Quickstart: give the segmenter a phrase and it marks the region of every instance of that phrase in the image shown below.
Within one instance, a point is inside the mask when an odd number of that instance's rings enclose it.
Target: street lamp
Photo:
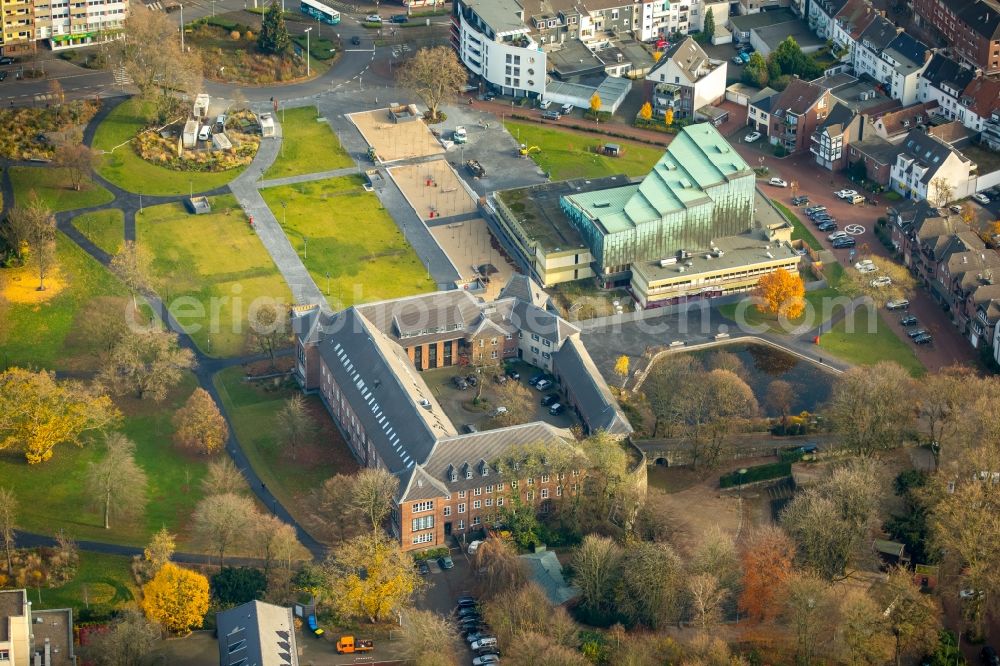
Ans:
[[[330,274],[328,270],[326,273],[327,287],[326,291],[328,296],[330,295]]]
[[[282,225],[283,227],[287,226],[287,222],[286,215],[287,203],[283,200],[279,202],[281,206],[283,211],[283,221]]]
[[[742,468],[738,470],[738,493],[740,504],[741,510],[742,512],[742,488],[744,477],[747,474],[748,470],[747,468]]]
[[[310,76],[310,33],[313,27],[309,26],[311,27],[305,29],[305,33],[307,38],[307,47],[306,51],[307,59],[307,77]]]
[[[180,10],[180,22],[181,42],[181,46],[182,54],[185,50],[184,33],[183,3],[181,3],[179,4]]]
[[[304,247],[304,252],[303,259],[307,261],[308,255],[308,237],[304,236],[303,235]]]

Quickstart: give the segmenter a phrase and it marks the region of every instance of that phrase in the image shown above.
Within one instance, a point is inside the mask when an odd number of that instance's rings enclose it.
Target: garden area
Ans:
[[[353,474],[359,467],[318,397],[306,397],[306,407],[316,427],[310,440],[300,445],[293,456],[281,440],[275,425],[277,416],[289,398],[301,394],[297,387],[291,386],[283,380],[250,382],[244,381],[244,368],[234,367],[218,373],[213,380],[248,460],[267,487],[296,520],[309,524],[313,518],[315,499],[312,494],[327,479],[337,474]]]
[[[819,251],[823,249],[820,243],[795,213],[781,203],[771,200],[774,205],[789,222],[793,225],[792,240],[801,240],[814,250]]]
[[[264,189],[261,193],[319,288],[328,293],[335,310],[359,303],[389,299],[434,291],[436,287],[416,253],[375,195],[364,190],[363,176],[350,176]]]
[[[73,218],[72,225],[99,248],[110,255],[114,254],[122,247],[124,240],[124,213],[118,209],[105,209],[79,215]]]
[[[237,19],[252,16],[249,14],[231,14],[223,16],[206,17],[185,26],[186,42],[201,51],[204,77],[215,81],[259,86],[268,84],[293,82],[317,77],[325,73],[340,52],[340,42],[335,37],[334,28],[328,28],[328,35],[335,38],[322,37],[322,30],[311,34],[308,43],[311,60],[307,71],[305,52],[307,41],[304,35],[289,38],[286,31],[284,38],[287,43],[281,53],[269,52],[260,48],[261,19],[253,18],[255,25],[248,25]],[[286,18],[296,20],[300,17],[287,11],[282,18],[282,30]],[[263,21],[268,20],[265,12]]]
[[[0,157],[16,160],[41,159],[48,159],[53,156],[57,139],[66,138],[74,132],[82,129],[98,111],[98,105],[92,101],[74,101],[64,104],[54,105],[44,109],[37,109],[29,107],[15,107],[0,109],[0,127],[18,129],[0,133]]]
[[[612,140],[624,148],[621,157],[611,157],[594,153],[592,149],[605,143],[600,137],[576,131],[557,129],[528,123],[506,122],[505,127],[519,142],[529,147],[537,146],[541,149],[530,156],[544,171],[548,172],[551,180],[574,178],[597,178],[624,173],[630,176],[645,176],[664,153],[664,148],[616,139]]]
[[[827,321],[836,313],[842,312],[851,299],[832,287],[805,292],[806,307],[802,314],[787,322],[795,329],[804,326],[814,328]],[[725,304],[719,307],[719,312],[724,316],[743,325],[748,325],[767,332],[787,334],[792,332],[784,329],[776,313],[759,311],[754,305],[742,305],[743,302]],[[804,329],[798,334],[805,334]]]
[[[877,312],[865,307],[860,307],[855,310],[853,318],[848,317],[836,324],[831,331],[821,337],[818,350],[824,350],[842,359],[861,365],[873,365],[881,361],[894,361],[903,367],[915,377],[923,375],[926,370],[915,354],[912,346],[898,337]],[[869,318],[873,312],[876,319],[874,333],[869,333]]]
[[[174,170],[190,172],[219,172],[249,165],[256,154],[260,142],[259,125],[253,113],[248,110],[242,110],[231,113],[227,118],[223,133],[228,141],[230,147],[217,146],[215,137],[209,142],[198,140],[193,147],[182,147],[182,137],[188,116],[186,110],[178,109],[179,119],[155,131],[151,130],[140,132],[134,142],[136,152],[147,162],[164,166]]]
[[[180,203],[165,204],[147,208],[137,216],[137,242],[153,254],[152,270],[158,280],[157,291],[179,322],[191,335],[197,346],[208,354],[221,357],[238,355],[246,351],[248,334],[247,315],[252,304],[258,299],[272,299],[285,303],[291,303],[291,295],[280,274],[233,196],[225,195],[210,198],[212,213],[194,216]]]
[[[341,145],[327,122],[318,118],[318,113],[316,107],[302,107],[281,112],[282,145],[278,157],[265,174],[265,178],[281,178],[354,166],[354,162]]]
[[[93,148],[106,153],[99,158],[96,170],[104,178],[127,191],[147,195],[187,195],[193,189],[194,193],[208,191],[225,185],[241,173],[242,167],[219,172],[195,172],[179,171],[147,161],[140,156],[132,142],[147,126],[147,114],[142,101],[137,98],[131,98],[120,104],[110,112],[97,129],[94,137]]]
[[[50,210],[55,213],[105,204],[114,200],[114,195],[109,191],[88,178],[79,191],[75,190],[70,184],[71,180],[63,168],[9,167],[9,173],[15,196],[15,204],[21,205],[27,202],[30,191],[34,191]]]

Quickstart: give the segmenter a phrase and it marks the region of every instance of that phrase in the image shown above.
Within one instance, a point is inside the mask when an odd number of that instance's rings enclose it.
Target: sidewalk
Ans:
[[[354,175],[361,172],[360,167],[355,166],[332,170],[274,179],[257,181],[256,188],[261,189],[326,179]]]

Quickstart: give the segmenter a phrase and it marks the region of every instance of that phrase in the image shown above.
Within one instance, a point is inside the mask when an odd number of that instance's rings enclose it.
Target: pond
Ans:
[[[819,368],[814,364],[803,360],[793,355],[767,345],[748,343],[735,343],[711,349],[690,353],[711,368],[712,355],[721,352],[729,352],[740,360],[745,370],[744,377],[757,398],[762,410],[773,416],[779,415],[768,408],[767,392],[769,384],[776,380],[782,380],[791,384],[793,397],[790,413],[797,414],[803,411],[813,412],[829,399],[834,375]]]

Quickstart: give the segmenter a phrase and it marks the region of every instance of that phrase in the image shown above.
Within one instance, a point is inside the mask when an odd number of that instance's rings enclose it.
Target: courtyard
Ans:
[[[475,213],[478,207],[476,202],[463,185],[453,168],[443,158],[427,162],[390,168],[388,172],[420,219],[426,223],[438,218],[444,218]]]
[[[366,141],[375,151],[380,161],[386,163],[406,159],[443,154],[445,149],[420,117],[415,120],[394,122],[388,107],[371,111],[348,114],[345,116],[355,125]]]
[[[478,217],[473,219],[430,227],[430,233],[458,271],[463,280],[475,278],[479,273],[479,267],[488,264],[497,271],[488,276],[485,292],[481,296],[487,300],[494,300],[516,271],[503,252],[499,249],[484,219]]]

